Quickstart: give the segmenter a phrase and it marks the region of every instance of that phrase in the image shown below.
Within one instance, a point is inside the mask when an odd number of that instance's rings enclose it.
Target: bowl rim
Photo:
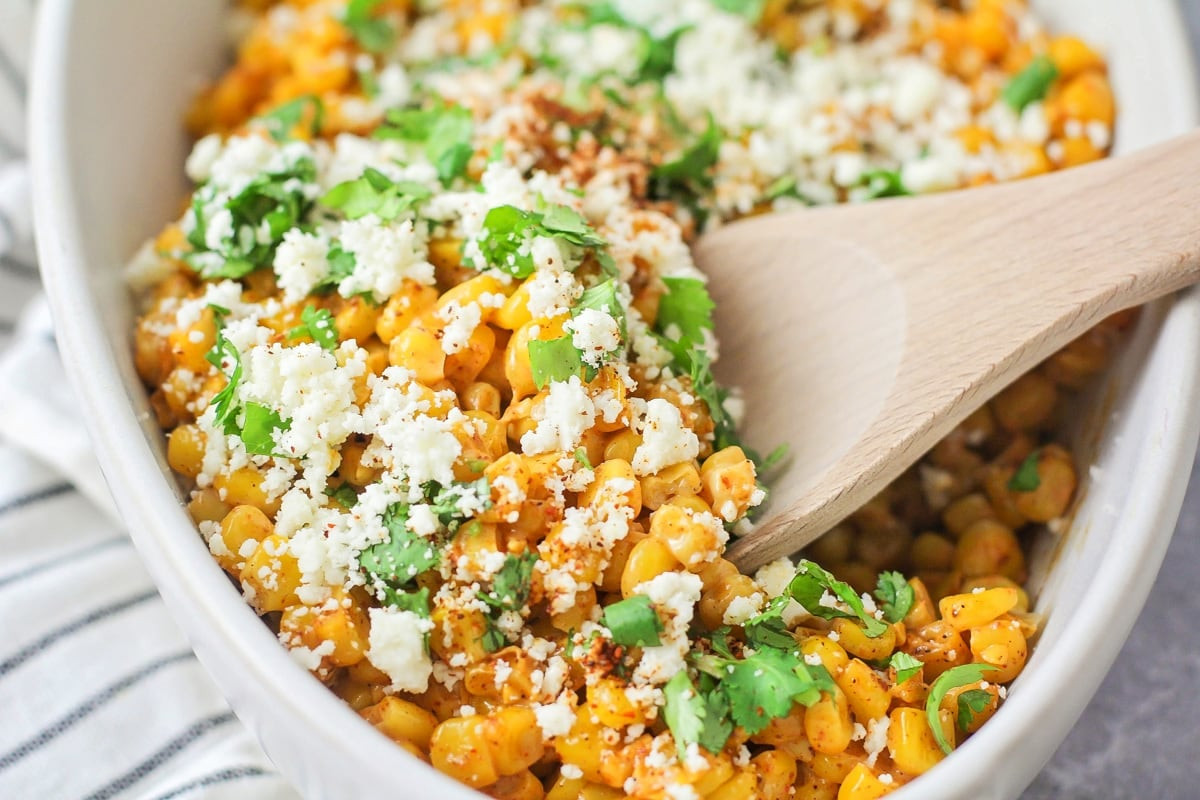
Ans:
[[[225,644],[222,656],[236,662],[289,725],[304,725],[312,747],[326,747],[351,755],[346,764],[385,781],[419,769],[423,788],[463,800],[481,795],[415,759],[369,727],[339,699],[294,662],[212,562],[166,479],[127,395],[105,326],[86,277],[89,265],[81,216],[74,200],[70,135],[66,121],[73,8],[79,0],[44,0],[35,36],[29,121],[38,253],[66,372],[80,402],[107,481],[114,487],[140,487],[138,491],[113,492],[123,519],[133,521],[129,532],[176,620],[186,607]],[[1200,426],[1200,288],[1177,297],[1162,324],[1182,346],[1190,343],[1192,357],[1179,360],[1178,369],[1156,392],[1176,413],[1166,415],[1162,452],[1140,474],[1130,493],[1142,502],[1127,504],[1116,523],[1136,533],[1106,554],[1093,583],[1072,614],[1074,620],[1048,658],[1006,703],[1002,712],[936,769],[936,780],[900,788],[895,798],[989,797],[997,790],[979,778],[1003,756],[1032,757],[1027,731],[1059,697],[1089,697],[1106,674],[1143,605],[1163,557],[1183,500]],[[1195,124],[1200,123],[1200,93],[1180,8],[1169,2],[1163,12],[1174,24],[1163,27],[1161,49],[1175,53],[1170,59],[1194,68],[1176,78],[1172,93],[1177,112]],[[1091,681],[1076,678],[1084,663],[1097,664],[1097,652],[1087,647],[1102,629],[1122,634],[1099,657],[1106,668]],[[1133,552],[1154,569],[1130,570],[1128,555]],[[1048,724],[1064,728],[1074,724],[1077,715]],[[1038,753],[1043,766],[1052,752]],[[195,647],[190,625],[182,625]]]

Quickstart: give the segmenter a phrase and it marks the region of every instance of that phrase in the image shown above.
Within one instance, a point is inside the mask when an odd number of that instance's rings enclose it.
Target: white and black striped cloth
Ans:
[[[292,800],[298,796],[278,775],[211,682],[169,616],[115,516],[60,365],[44,301],[37,299],[39,284],[32,242],[23,124],[33,0],[0,0],[0,797],[4,800],[138,800],[254,798]]]

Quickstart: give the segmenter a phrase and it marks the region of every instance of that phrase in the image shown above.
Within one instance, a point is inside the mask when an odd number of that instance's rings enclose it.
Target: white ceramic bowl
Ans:
[[[230,585],[195,532],[164,459],[162,440],[130,360],[132,309],[120,276],[125,260],[176,211],[185,186],[181,168],[188,148],[179,121],[193,91],[227,59],[222,0],[44,0],[35,64],[31,135],[41,263],[55,313],[61,349],[112,489],[150,573],[205,665],[281,771],[309,798],[479,797],[394,747],[293,662]],[[1039,645],[1003,708],[981,731],[935,771],[894,794],[894,798],[1014,798],[1048,760],[1095,691],[1133,624],[1161,562],[1181,504],[1200,426],[1200,294],[1192,293],[1149,309],[1106,385],[1084,399],[1078,419],[1092,419],[1077,441],[1099,464],[1085,480],[1076,524],[1060,549],[1045,541],[1034,561],[1038,609],[1049,614]],[[1191,128],[1199,120],[1192,66],[1177,11],[1172,0],[1047,0],[1036,3],[1053,27],[1080,33],[1109,54],[1121,111],[1118,141],[1123,151],[1143,146]]]

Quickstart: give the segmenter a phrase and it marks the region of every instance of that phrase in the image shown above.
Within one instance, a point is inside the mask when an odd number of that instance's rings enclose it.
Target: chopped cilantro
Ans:
[[[643,595],[633,595],[628,598],[606,607],[601,621],[612,633],[612,641],[619,645],[633,647],[657,646],[661,644],[660,634],[663,630],[663,624],[658,614],[654,609],[649,598]]]
[[[770,601],[764,610],[757,615],[746,620],[743,625],[747,643],[755,648],[770,647],[785,649],[795,648],[796,641],[786,627],[782,614],[792,599],[785,594]]]
[[[896,674],[895,680],[897,684],[903,683],[915,675],[923,667],[923,663],[909,654],[902,651],[896,651],[889,660],[888,665],[895,670]]]
[[[348,219],[355,220],[372,213],[383,221],[392,221],[421,202],[432,196],[432,191],[422,184],[409,181],[394,182],[383,173],[373,168],[367,168],[360,178],[342,183],[329,190],[320,201],[321,205],[342,212]]]
[[[651,196],[660,199],[680,199],[690,206],[695,206],[702,195],[713,186],[712,168],[717,164],[722,139],[720,130],[714,118],[710,115],[706,129],[696,140],[682,151],[678,157],[654,168],[651,173]]]
[[[431,615],[430,591],[426,586],[415,591],[409,592],[394,592],[386,599],[389,605],[399,610],[410,611],[425,619],[429,619]]]
[[[489,481],[485,476],[474,481],[462,483],[458,482],[443,487],[433,482],[422,486],[429,499],[431,510],[441,524],[451,533],[455,532],[469,516],[473,516],[474,512],[468,514],[463,511],[463,500],[470,495],[473,506],[483,511],[491,507],[491,495]]]
[[[317,289],[327,289],[335,287],[352,274],[357,266],[357,261],[354,254],[343,249],[340,244],[335,242],[328,251],[327,260],[329,267],[329,272],[325,279],[318,285]]]
[[[325,491],[325,495],[329,497],[345,509],[351,509],[357,504],[358,496],[353,486],[348,483],[344,483],[337,487],[328,487]]]
[[[1022,492],[1031,492],[1037,490],[1040,486],[1040,476],[1038,470],[1038,466],[1041,450],[1036,448],[1021,463],[1007,484],[1009,491]]]
[[[323,125],[325,109],[322,100],[314,95],[305,95],[282,104],[271,111],[255,118],[255,122],[263,126],[275,142],[282,142],[295,138],[295,131],[302,122],[307,122],[311,136],[318,135]]]
[[[588,456],[586,448],[580,447],[574,451],[574,460],[586,469],[593,469],[593,466]]]
[[[904,186],[900,172],[896,170],[874,169],[864,173],[860,183],[867,188],[866,199],[877,199],[893,197],[909,196],[913,193]]]
[[[808,205],[813,205],[812,201],[800,192],[796,178],[790,175],[783,175],[767,187],[763,199],[769,202],[786,197],[798,200]]]
[[[243,369],[240,354],[234,345],[218,330],[215,345],[204,357],[219,370],[224,372],[226,359],[232,363],[232,370],[228,373],[226,385],[210,401],[214,408],[214,423],[222,429],[226,435],[238,435],[250,454],[276,456],[274,437],[275,431],[287,431],[291,421],[282,419],[278,413],[259,403],[249,402],[239,406],[236,397],[237,388],[242,379]]]
[[[194,224],[187,238],[193,249],[183,259],[205,279],[223,278],[238,279],[272,263],[276,248],[288,231],[298,226],[312,206],[305,193],[305,184],[315,180],[315,166],[310,158],[300,158],[289,168],[278,172],[262,173],[249,182],[237,195],[226,198],[212,181],[205,184],[194,193],[192,205]],[[217,216],[224,218],[222,228],[229,232],[211,237],[209,228]]]
[[[622,342],[627,339],[627,322],[625,310],[618,297],[617,288],[618,284],[616,278],[610,278],[584,291],[579,299],[571,309],[572,317],[577,317],[583,310],[590,309],[604,311],[616,320]]]
[[[676,744],[678,756],[682,761],[690,744],[697,744],[712,753],[718,753],[723,749],[734,728],[729,719],[728,701],[723,692],[713,690],[702,695],[695,687],[685,671],[680,671],[663,687],[664,701],[663,716]]]
[[[723,11],[743,17],[752,24],[756,24],[760,21],[768,0],[711,0],[714,6]]]
[[[660,297],[657,320],[657,324],[665,333],[675,326],[682,335],[692,342],[701,343],[705,340],[704,331],[711,331],[714,327],[712,313],[715,307],[704,282],[696,278],[663,277],[663,282],[668,290]]]
[[[387,113],[384,124],[373,133],[375,138],[404,140],[423,144],[425,155],[437,170],[440,180],[445,184],[462,175],[474,151],[472,140],[474,125],[470,111],[464,107],[455,105],[428,109],[395,109]]]
[[[796,653],[767,648],[762,648],[747,658],[726,664],[721,682],[722,688],[729,700],[732,720],[752,736],[761,731],[773,719],[787,716],[796,700],[808,706],[816,702],[822,690],[832,690],[832,680],[827,673],[817,674],[816,669],[805,664]]]
[[[356,73],[360,86],[365,97],[369,99],[374,99],[379,95],[380,89],[377,75],[373,69],[358,69]]]
[[[374,11],[383,0],[350,0],[346,8],[344,22],[345,26],[363,49],[375,53],[385,53],[393,48],[396,40],[396,31],[390,23],[375,16]]]
[[[529,342],[528,349],[532,373],[536,387],[540,390],[551,382],[567,380],[582,373],[584,367],[579,351],[574,345],[570,336],[565,336],[557,339],[547,341],[535,340]]]
[[[528,550],[519,555],[507,554],[504,563],[494,576],[492,588],[488,592],[480,593],[477,597],[493,609],[486,619],[487,624],[482,640],[482,644],[487,652],[495,652],[507,644],[507,640],[497,624],[496,619],[498,615],[507,611],[520,611],[528,601],[531,589],[532,572],[539,555],[533,550]]]
[[[977,682],[983,679],[984,673],[997,670],[993,665],[973,663],[952,668],[941,674],[930,687],[926,702],[926,718],[937,742],[944,753],[949,754],[953,751],[953,746],[946,740],[939,716],[940,705],[950,690]]]
[[[595,250],[603,266],[612,261],[607,252],[607,242],[597,234],[582,216],[567,206],[552,204],[540,212],[526,211],[510,205],[500,206],[490,209],[484,220],[483,227],[486,234],[478,243],[488,265],[521,279],[528,278],[536,269],[529,250],[529,241],[538,235],[555,239],[570,246]]]
[[[957,725],[962,731],[967,731],[974,720],[975,716],[983,712],[992,703],[992,695],[988,692],[981,689],[971,689],[960,694],[957,701]]]
[[[915,593],[912,587],[900,572],[886,571],[878,574],[877,585],[874,594],[879,601],[886,621],[893,623],[903,620],[910,611],[915,600]]]
[[[809,613],[825,619],[844,618],[859,619],[867,637],[876,638],[887,630],[888,625],[865,611],[862,599],[849,584],[839,581],[831,574],[813,562],[802,559],[797,566],[797,574],[788,587],[788,594],[798,601]],[[830,604],[826,605],[821,602],[827,591],[851,609],[847,612]]]
[[[382,517],[382,523],[388,534],[388,539],[365,549],[359,554],[359,563],[368,579],[367,583],[384,601],[391,604],[397,601],[397,593],[410,586],[418,575],[439,565],[441,560],[441,550],[433,540],[418,535],[408,528],[409,505],[403,503],[390,505]]]
[[[1053,61],[1047,55],[1041,55],[1034,58],[1023,70],[1012,77],[1001,92],[1002,99],[1015,111],[1019,113],[1029,105],[1044,98],[1050,87],[1060,74]]]
[[[302,324],[292,329],[288,334],[289,340],[308,337],[318,344],[324,349],[331,352],[337,349],[338,343],[338,335],[334,319],[329,309],[317,309],[310,304],[305,306],[301,314]]]

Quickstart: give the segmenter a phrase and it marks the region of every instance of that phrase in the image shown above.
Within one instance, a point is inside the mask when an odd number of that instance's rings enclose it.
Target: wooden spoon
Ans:
[[[1200,281],[1200,131],[1136,154],[1033,179],[951,193],[754,217],[704,235],[697,248],[697,262],[710,277],[722,347],[719,377],[742,389],[748,401],[744,438],[766,448],[785,442],[791,448],[790,465],[773,481],[773,493],[765,520],[731,547],[728,555],[745,571],[798,550],[874,496],[972,412],[1014,380],[1113,312],[1147,302]]]

